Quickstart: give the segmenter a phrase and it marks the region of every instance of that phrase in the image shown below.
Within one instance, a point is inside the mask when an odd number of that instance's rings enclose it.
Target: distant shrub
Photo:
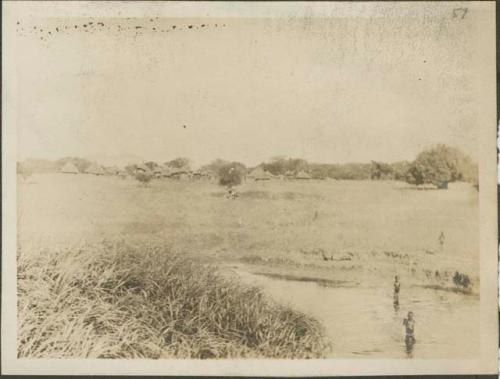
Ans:
[[[245,169],[245,167],[238,163],[234,162],[232,163],[226,164],[220,167],[218,172],[219,178],[219,184],[226,187],[230,188],[241,184],[243,176]]]
[[[137,172],[134,176],[135,179],[145,186],[147,186],[153,178],[153,176],[151,173],[141,172]]]
[[[471,281],[468,275],[460,273],[456,271],[452,279],[456,287],[463,290],[468,290],[470,289]]]

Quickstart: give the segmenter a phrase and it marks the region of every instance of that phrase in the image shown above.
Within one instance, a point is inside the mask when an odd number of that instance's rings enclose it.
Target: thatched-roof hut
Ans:
[[[69,161],[61,168],[61,172],[63,173],[74,174],[78,174],[79,172],[79,171],[74,164],[70,161]]]
[[[84,171],[87,173],[95,175],[105,175],[106,173],[103,168],[95,163],[93,163]]]
[[[157,178],[161,178],[163,175],[163,168],[160,166],[156,166],[152,171],[153,175]]]
[[[112,166],[107,168],[106,169],[107,173],[108,173],[112,175],[118,175],[120,173],[120,169],[116,166]]]
[[[171,177],[178,179],[188,179],[192,177],[192,173],[191,169],[187,166],[183,166],[179,168],[171,168],[170,178]]]
[[[300,171],[295,177],[296,179],[303,180],[308,180],[313,178],[308,174],[308,173],[304,171]]]
[[[272,175],[259,166],[250,172],[247,176],[247,178],[253,180],[257,181],[262,180],[267,180],[271,179]]]
[[[151,171],[148,166],[144,165],[146,164],[141,163],[141,164],[136,165],[135,171],[138,172],[145,172],[143,173],[149,172]]]

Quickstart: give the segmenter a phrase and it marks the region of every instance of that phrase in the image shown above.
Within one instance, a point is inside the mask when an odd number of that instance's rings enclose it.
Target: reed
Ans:
[[[321,325],[311,317],[270,301],[259,289],[243,285],[219,272],[212,266],[204,264],[194,259],[173,254],[165,248],[148,244],[133,245],[120,242],[103,242],[95,245],[63,250],[18,251],[18,357],[23,358],[171,358],[237,358],[242,357],[265,358],[320,358],[329,350]]]

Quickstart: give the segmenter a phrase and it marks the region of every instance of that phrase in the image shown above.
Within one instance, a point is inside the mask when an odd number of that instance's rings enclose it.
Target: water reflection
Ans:
[[[399,297],[400,287],[399,276],[397,275],[395,276],[394,285],[393,304],[393,306],[396,314],[399,310]]]
[[[400,308],[399,301],[400,300],[394,300],[393,305],[395,313],[398,314]]]
[[[407,335],[405,339],[405,341],[406,353],[408,358],[413,358],[413,350],[416,340],[413,336],[409,336]]]

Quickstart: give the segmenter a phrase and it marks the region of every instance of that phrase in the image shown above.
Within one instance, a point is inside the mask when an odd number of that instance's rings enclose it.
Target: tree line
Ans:
[[[447,188],[448,183],[458,181],[470,182],[478,188],[478,166],[473,160],[459,149],[440,144],[424,150],[412,161],[401,161],[390,163],[375,161],[364,163],[331,164],[309,162],[301,158],[275,157],[254,167],[248,167],[242,163],[217,159],[201,167],[200,171],[210,172],[217,176],[221,185],[230,186],[238,185],[248,173],[259,167],[276,177],[292,177],[301,172],[307,172],[312,179],[363,180],[399,180],[415,185],[423,185],[428,184],[443,189]],[[84,172],[93,162],[77,157],[65,157],[56,161],[40,160],[33,159],[18,163],[18,173],[24,177],[33,172],[57,172],[69,161],[75,165],[80,172]],[[161,164],[153,161],[145,162],[144,165],[152,171],[163,165],[173,168],[190,170],[191,160],[185,157],[179,157]],[[130,164],[123,169],[130,175],[134,175],[139,164]]]
[[[259,165],[266,171],[275,176],[282,177],[293,176],[300,172],[307,172],[314,179],[324,179],[328,178],[340,180],[393,180],[404,181],[413,185],[432,185],[440,189],[447,189],[449,183],[459,181],[470,182],[479,190],[478,173],[478,166],[470,157],[457,148],[440,144],[424,150],[412,161],[401,161],[390,163],[375,161],[368,163],[327,164],[323,163],[311,163],[299,158],[276,157]],[[237,185],[241,182],[241,177],[247,173],[248,169],[241,163],[217,160],[213,164],[219,173],[220,184],[228,186]]]

